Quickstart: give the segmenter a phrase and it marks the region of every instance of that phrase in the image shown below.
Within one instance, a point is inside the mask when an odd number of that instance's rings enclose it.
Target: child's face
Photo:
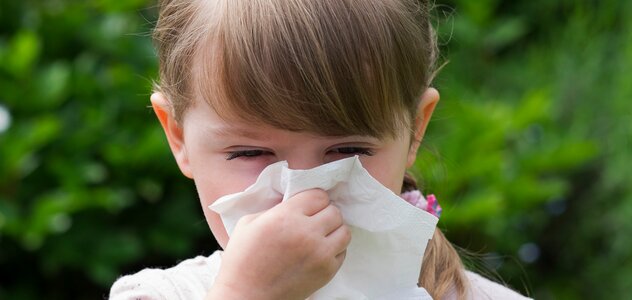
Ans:
[[[373,177],[396,194],[400,193],[405,169],[413,163],[418,143],[411,143],[410,134],[403,133],[400,138],[380,140],[372,137],[360,136],[329,137],[319,136],[304,132],[293,132],[268,126],[254,125],[239,121],[228,121],[221,119],[206,103],[197,103],[188,108],[181,126],[177,126],[166,107],[167,100],[159,93],[152,95],[152,103],[168,137],[169,143],[180,168],[185,176],[194,179],[206,219],[219,244],[224,248],[229,240],[219,215],[206,207],[222,196],[242,191],[254,183],[258,176],[265,167],[278,161],[287,161],[291,169],[308,169],[340,159],[358,155],[363,165]],[[428,113],[434,108],[435,100]]]

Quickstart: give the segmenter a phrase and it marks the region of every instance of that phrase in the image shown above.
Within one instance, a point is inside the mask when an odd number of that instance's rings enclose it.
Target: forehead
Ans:
[[[245,137],[251,139],[263,140],[269,138],[269,132],[276,129],[268,125],[254,122],[250,122],[241,118],[237,118],[230,116],[221,116],[207,103],[199,101],[195,101],[194,103],[186,113],[184,119],[184,126],[185,130],[200,130],[206,135],[220,138],[239,137]]]
[[[392,139],[381,139],[372,136],[348,134],[332,136],[319,134],[315,132],[301,131],[291,131],[281,128],[277,128],[273,127],[268,124],[256,123],[235,119],[221,118],[207,103],[196,103],[188,112],[184,121],[184,127],[185,133],[194,132],[193,135],[199,138],[209,138],[214,140],[231,141],[243,141],[244,139],[266,143],[286,143],[292,140],[307,144],[326,142],[329,143],[340,143],[352,140],[356,142],[362,141],[376,145],[382,142],[390,141]]]

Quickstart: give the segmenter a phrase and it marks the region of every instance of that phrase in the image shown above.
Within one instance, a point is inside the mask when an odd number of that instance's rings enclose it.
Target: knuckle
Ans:
[[[271,226],[273,226],[276,228],[283,228],[292,229],[294,224],[293,225],[294,221],[292,217],[293,216],[291,213],[277,212],[271,216],[270,222],[269,222]]]
[[[352,237],[351,231],[349,227],[345,225],[343,225],[341,229],[344,243],[348,245],[351,241]]]
[[[327,261],[327,264],[324,271],[326,272],[329,277],[333,277],[340,267],[340,266],[335,257],[333,257]]]
[[[287,216],[284,214],[270,211],[269,213],[265,215],[265,218],[261,218],[257,225],[261,231],[265,234],[273,235],[278,233],[279,229],[287,226],[284,225],[288,222],[287,220]]]
[[[320,203],[329,203],[329,197],[326,191],[325,191],[321,189],[312,189],[305,192],[306,196],[308,195],[309,199],[312,201],[317,201]]]
[[[338,254],[336,258],[336,263],[339,265],[341,265],[344,260],[345,260],[346,256],[347,250],[344,250],[344,251]]]
[[[342,221],[343,219],[343,215],[340,209],[336,206],[332,204],[329,205],[332,207],[333,214],[336,221]]]
[[[329,200],[327,192],[322,189],[313,189],[314,193],[314,196],[319,198],[322,199]]]

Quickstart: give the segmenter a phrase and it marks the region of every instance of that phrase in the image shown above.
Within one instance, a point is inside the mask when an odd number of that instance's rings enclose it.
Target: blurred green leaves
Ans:
[[[0,66],[12,75],[18,77],[23,77],[29,74],[38,59],[41,49],[40,41],[35,33],[28,31],[22,31],[17,33],[16,33],[8,43],[7,47],[0,52]]]
[[[450,62],[435,80],[443,99],[427,134],[425,151],[421,152],[416,167],[428,190],[437,194],[447,208],[441,222],[451,240],[475,250],[481,250],[484,265],[489,251],[501,256],[518,257],[524,262],[521,266],[509,259],[488,264],[516,287],[522,286],[521,279],[528,275],[530,282],[526,287],[538,298],[557,299],[623,297],[632,285],[629,270],[632,253],[631,188],[632,176],[632,126],[628,125],[632,114],[630,81],[631,3],[616,1],[601,1],[598,6],[589,2],[557,1],[486,1],[489,5],[468,1],[450,1],[445,13],[448,17],[439,26],[441,40],[451,41],[443,50]],[[529,249],[538,254],[535,260],[524,258],[520,250]],[[591,282],[602,282],[601,289],[594,289]]]
[[[147,1],[63,1],[4,1],[0,3],[0,104],[12,123],[0,133],[0,290],[0,299],[57,299],[90,298],[105,293],[114,279],[124,273],[139,269],[138,265],[168,265],[191,254],[196,245],[210,254],[216,247],[204,221],[193,185],[179,174],[161,131],[148,107],[151,82],[156,72],[156,63],[149,35],[152,25],[147,19],[155,18],[155,9],[150,8]]]
[[[431,144],[435,153],[422,152],[415,166],[419,173],[424,174],[424,184],[428,189],[441,191],[448,199],[461,199],[451,212],[446,214],[443,220],[447,227],[466,225],[496,218],[502,218],[512,213],[521,214],[523,209],[532,209],[547,201],[562,197],[568,193],[569,183],[565,178],[568,172],[594,158],[598,150],[594,142],[575,137],[564,137],[552,123],[549,92],[535,91],[525,95],[524,99],[516,103],[486,100],[482,99],[443,103],[445,111],[438,111],[430,133],[425,142]],[[445,118],[446,110],[454,117]]]

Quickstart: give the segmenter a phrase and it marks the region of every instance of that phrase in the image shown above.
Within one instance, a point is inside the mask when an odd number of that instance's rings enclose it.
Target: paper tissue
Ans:
[[[410,204],[382,185],[363,168],[358,157],[357,156],[318,166],[308,170],[293,170],[288,168],[287,162],[279,162],[271,165],[264,169],[254,184],[242,192],[222,197],[208,207],[219,213],[227,231],[230,235],[240,217],[268,209],[275,205],[281,197],[284,201],[297,193],[310,189],[318,188],[326,190],[331,200],[340,210],[346,224],[351,228],[352,240],[347,249],[346,258],[339,271],[330,282],[309,298],[314,300],[325,299],[432,299],[424,289],[417,287],[417,283],[423,256],[428,240],[432,238],[438,219],[433,215]]]

